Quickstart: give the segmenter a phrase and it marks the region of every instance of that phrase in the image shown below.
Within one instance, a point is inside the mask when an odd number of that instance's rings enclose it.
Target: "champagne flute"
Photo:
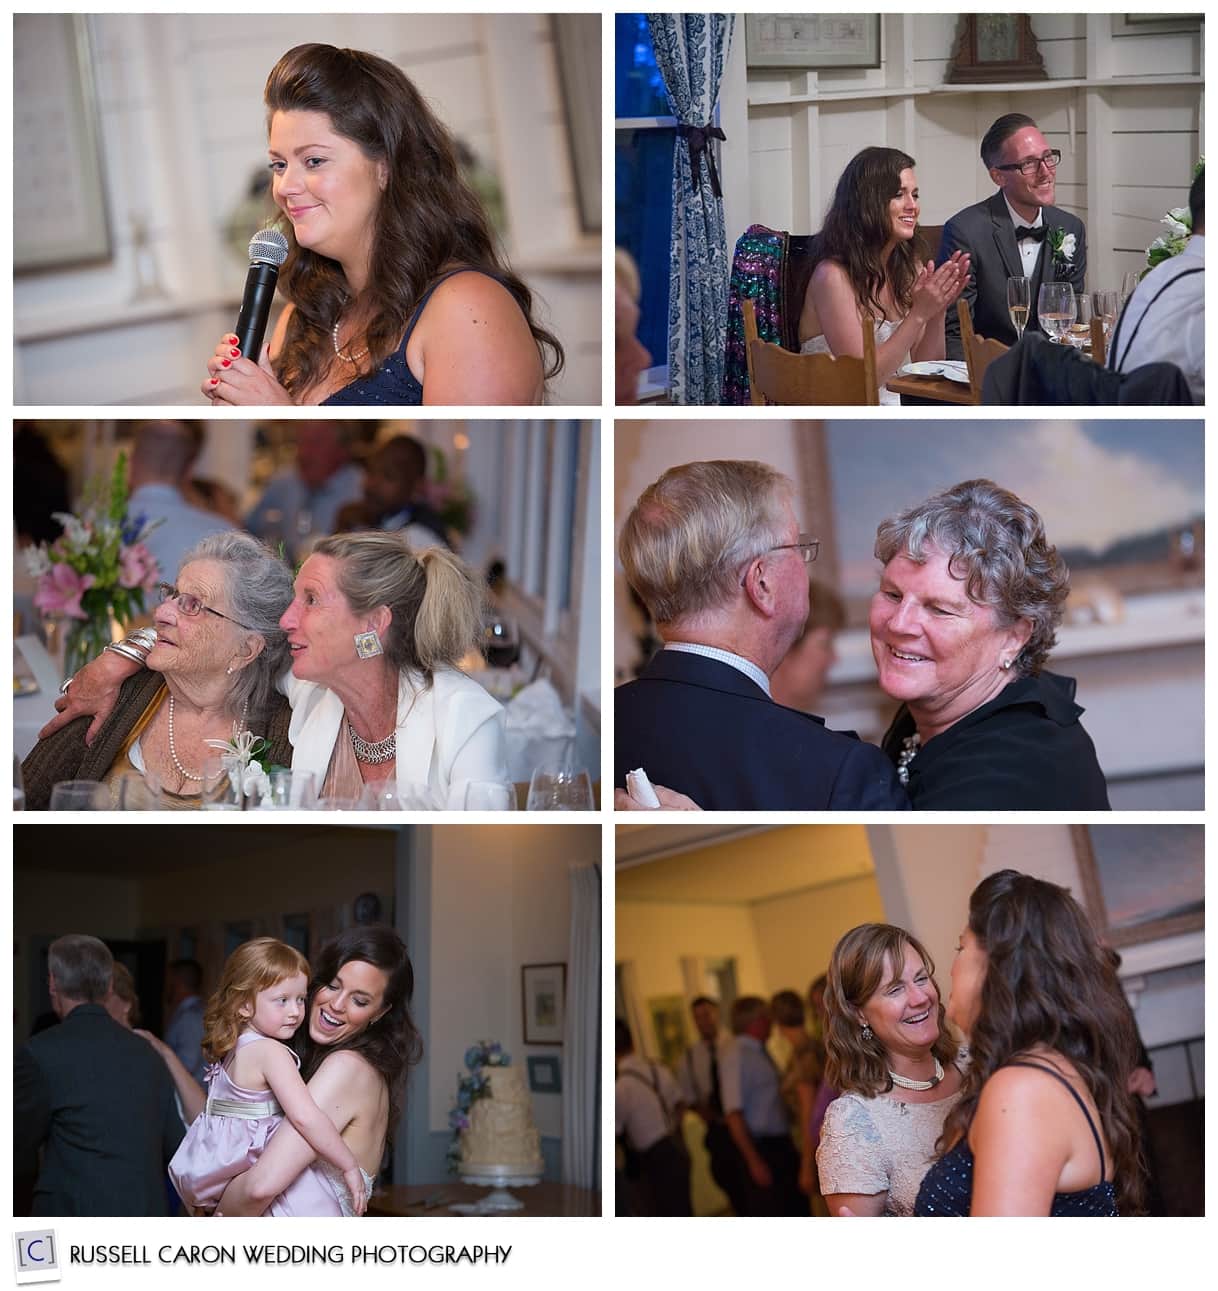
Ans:
[[[593,810],[594,802],[590,776],[587,769],[567,766],[543,766],[536,769],[531,778],[527,802],[527,811],[576,811]]]
[[[1068,337],[1069,343],[1076,348],[1083,349],[1090,345],[1090,326],[1092,315],[1092,304],[1089,294],[1083,293],[1075,297],[1076,309],[1076,319],[1069,328]]]
[[[1041,285],[1038,298],[1038,317],[1041,328],[1052,342],[1060,343],[1066,335],[1074,321],[1076,304],[1072,287],[1069,283],[1054,282]]]
[[[1022,338],[1028,320],[1030,309],[1030,280],[1026,277],[1007,277],[1007,295],[1008,309],[1011,321],[1017,333],[1017,339]]]
[[[1120,303],[1122,308],[1136,288],[1140,280],[1142,272],[1140,269],[1126,272],[1123,276],[1120,299]]]
[[[1097,290],[1092,293],[1092,306],[1094,314],[1102,319],[1104,331],[1106,337],[1110,335],[1118,313],[1119,293],[1114,290]]]

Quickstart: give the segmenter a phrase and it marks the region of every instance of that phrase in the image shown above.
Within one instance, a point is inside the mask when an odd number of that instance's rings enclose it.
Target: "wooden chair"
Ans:
[[[998,341],[985,338],[975,334],[968,305],[964,298],[957,301],[957,308],[962,344],[969,378],[971,401],[979,406],[982,401],[982,388],[985,371],[992,361],[1008,351],[1009,347]]]
[[[751,401],[753,405],[769,404],[795,406],[818,405],[878,405],[874,332],[863,327],[864,356],[835,358],[827,354],[807,355],[794,354],[779,346],[759,339],[753,302],[747,299],[742,302],[743,322]]]
[[[1106,360],[1106,344],[1102,317],[1093,316],[1090,321],[1091,357],[1101,367],[1105,366]]]

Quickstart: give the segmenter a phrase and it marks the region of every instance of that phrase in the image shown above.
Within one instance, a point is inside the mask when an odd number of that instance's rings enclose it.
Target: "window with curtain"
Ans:
[[[644,386],[665,388],[667,384],[669,251],[672,225],[671,190],[676,122],[670,111],[651,41],[646,14],[615,14],[615,198],[616,244],[629,252],[639,266],[642,289],[638,337],[654,358]]]

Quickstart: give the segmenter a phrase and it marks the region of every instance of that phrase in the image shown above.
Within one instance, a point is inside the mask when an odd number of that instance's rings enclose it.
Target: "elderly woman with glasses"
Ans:
[[[46,809],[56,782],[75,779],[100,780],[115,792],[124,777],[135,774],[160,787],[158,807],[185,808],[199,807],[210,764],[219,754],[209,741],[227,741],[247,731],[268,741],[264,764],[290,765],[289,704],[274,688],[289,659],[287,641],[278,621],[292,599],[292,578],[285,565],[249,535],[233,532],[208,536],[184,559],[175,586],[161,584],[161,601],[154,614],[156,637],[143,669],[123,684],[117,704],[88,744],[89,720],[82,716],[38,742],[23,765],[29,809]]]

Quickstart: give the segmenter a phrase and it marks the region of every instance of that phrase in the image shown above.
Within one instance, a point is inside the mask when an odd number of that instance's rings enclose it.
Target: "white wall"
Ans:
[[[806,73],[780,69],[743,70],[730,63],[723,88],[723,119],[747,123],[747,141],[729,130],[722,169],[731,179],[727,209],[729,246],[753,222],[802,234],[818,230],[845,162],[867,144],[901,148],[915,157],[922,198],[922,223],[936,225],[995,191],[978,159],[979,142],[992,121],[1007,111],[1023,111],[1036,118],[1048,141],[1064,153],[1057,184],[1058,205],[1079,215],[1088,227],[1088,287],[1118,286],[1123,271],[1145,265],[1145,248],[1161,230],[1157,223],[1168,208],[1185,204],[1193,165],[1203,151],[1201,41],[1200,33],[1113,35],[1113,15],[1041,13],[1030,16],[1049,80],[1026,88],[944,86],[957,28],[957,14],[884,14],[881,68]],[[1193,78],[1187,84],[1113,85],[1111,77]],[[743,16],[737,17],[743,46]]]
[[[479,1039],[498,1040],[509,1051],[514,1065],[526,1070],[529,1055],[564,1055],[561,1048],[523,1044],[520,971],[522,964],[565,962],[568,956],[569,920],[568,869],[571,863],[600,859],[600,830],[584,827],[446,825],[432,831],[430,979],[422,986],[429,994],[428,1075],[428,1129],[445,1133],[465,1050]],[[532,1094],[535,1117],[542,1136],[561,1136],[561,1095]]]
[[[553,386],[553,402],[599,403],[599,239],[580,235],[549,23],[546,15],[393,14],[321,15],[99,14],[89,18],[114,257],[105,265],[18,277],[14,284],[16,401],[45,404],[204,403],[197,389],[216,337],[232,325],[246,265],[242,245],[234,253],[224,229],[253,176],[266,162],[262,91],[267,73],[280,55],[297,43],[316,41],[370,50],[394,61],[410,76],[444,122],[499,174],[509,219],[508,256],[541,299],[540,313],[568,349],[568,371]],[[131,217],[149,222],[152,253],[166,297],[133,309],[134,263]]]

